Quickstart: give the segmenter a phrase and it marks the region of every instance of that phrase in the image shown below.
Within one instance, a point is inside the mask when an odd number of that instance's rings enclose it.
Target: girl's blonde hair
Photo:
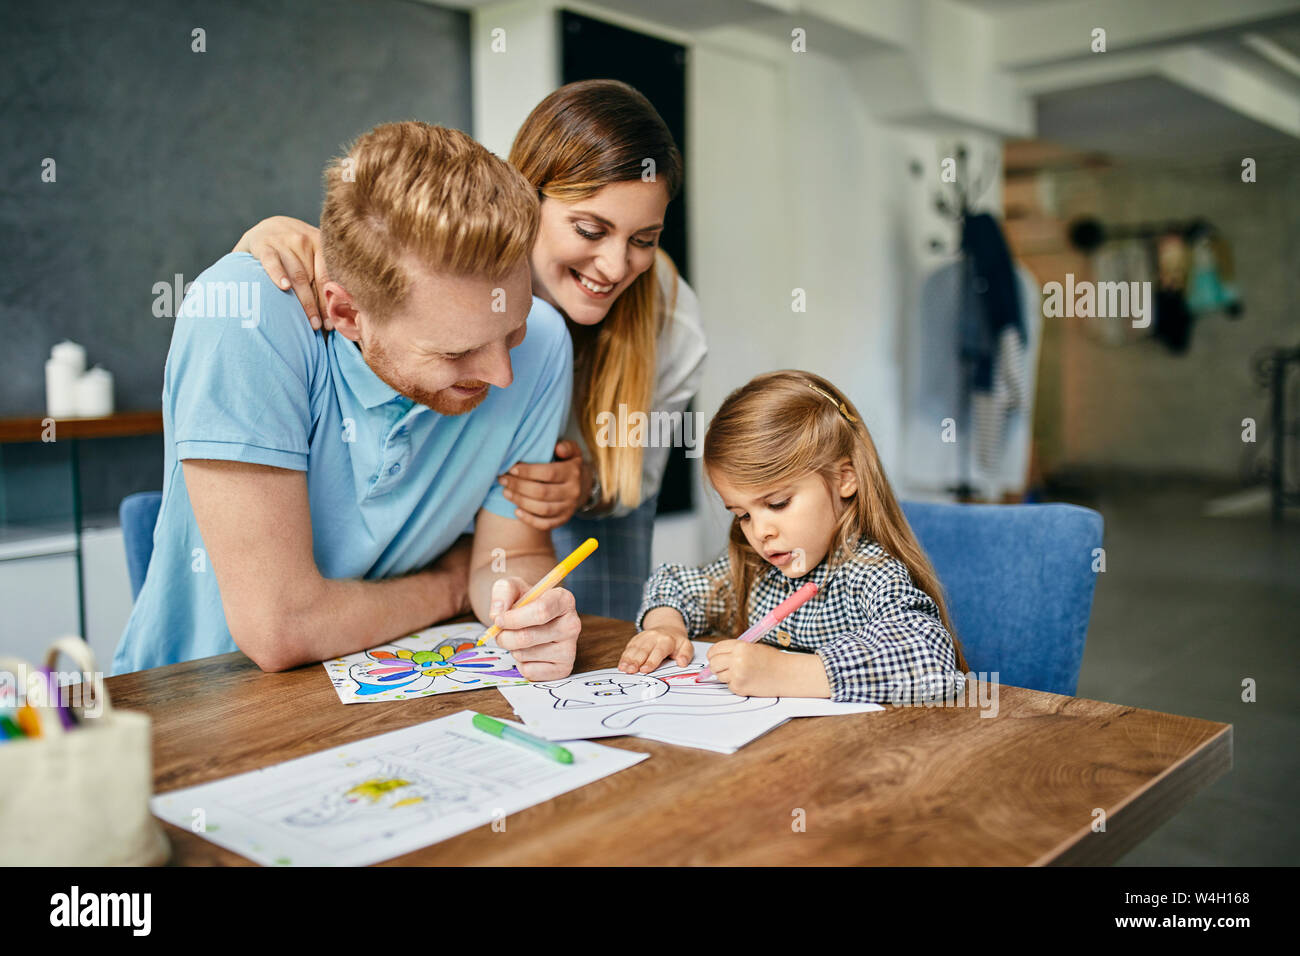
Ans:
[[[855,559],[856,546],[862,537],[878,542],[885,551],[905,565],[915,585],[931,597],[954,643],[958,668],[964,673],[968,668],[949,615],[939,579],[911,529],[890,486],[869,433],[852,403],[826,379],[806,371],[782,370],[761,374],[727,396],[706,431],[703,460],[706,473],[721,475],[741,489],[770,489],[815,473],[822,477],[832,494],[837,495],[841,462],[847,458],[857,479],[857,489],[840,515],[826,559],[832,568]],[[733,517],[728,540],[731,574],[715,599],[707,602],[717,616],[708,623],[722,633],[737,635],[748,628],[753,585],[767,564],[747,541],[738,517]]]
[[[646,159],[652,160],[655,179],[665,184],[670,202],[680,192],[683,160],[666,125],[649,101],[631,86],[616,80],[589,80],[562,85],[534,108],[517,134],[508,159],[538,191],[538,195],[570,204],[588,197],[607,184],[643,179]],[[657,344],[665,316],[671,314],[676,295],[677,268],[661,249],[653,266],[633,281],[611,306],[604,320],[592,327],[568,322],[574,346],[575,382],[574,400],[578,421],[600,483],[602,509],[617,501],[634,507],[642,502],[642,451],[640,444],[603,445],[595,440],[598,416],[602,411],[617,413],[621,403],[630,412],[650,412],[657,361]],[[656,271],[661,265],[673,274],[671,303],[660,302]]]

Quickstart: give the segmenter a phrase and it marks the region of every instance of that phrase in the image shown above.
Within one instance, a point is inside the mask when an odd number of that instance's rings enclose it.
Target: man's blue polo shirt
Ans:
[[[162,500],[148,573],[112,662],[114,674],[238,650],[226,625],[216,578],[194,518],[180,463],[186,459],[218,459],[253,463],[307,472],[315,562],[325,577],[378,579],[401,575],[428,565],[472,527],[480,507],[512,519],[515,511],[495,479],[516,462],[549,462],[567,417],[573,376],[571,342],[560,313],[534,297],[524,341],[510,352],[514,381],[506,390],[491,386],[488,396],[470,413],[446,417],[397,393],[369,368],[356,345],[345,337],[312,330],[294,294],[277,289],[254,257],[237,252],[224,257],[197,278],[177,317],[165,369],[163,395],[165,458]]]

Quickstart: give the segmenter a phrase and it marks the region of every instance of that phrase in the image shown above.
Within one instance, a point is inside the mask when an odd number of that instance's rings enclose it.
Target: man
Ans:
[[[572,349],[561,315],[531,293],[528,255],[538,224],[537,196],[520,174],[460,131],[408,122],[381,125],[363,136],[327,170],[321,233],[330,282],[321,290],[336,332],[327,340],[310,326],[294,294],[276,288],[257,261],[243,253],[227,255],[195,280],[176,322],[164,376],[165,475],[151,564],[112,664],[114,674],[240,649],[268,672],[366,649],[467,611],[505,628],[499,639],[533,681],[566,676],[572,668],[579,626],[571,593],[559,587],[525,608],[509,609],[556,561],[549,535],[517,520],[496,479],[516,462],[548,462],[567,414],[572,384]]]

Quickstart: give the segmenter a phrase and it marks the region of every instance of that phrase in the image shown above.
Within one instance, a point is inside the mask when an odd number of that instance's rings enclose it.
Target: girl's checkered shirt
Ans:
[[[873,540],[863,536],[848,559],[832,569],[826,559],[802,577],[788,578],[773,566],[754,581],[747,618],[751,626],[809,580],[818,584],[818,593],[761,640],[778,647],[817,653],[824,665],[832,691],[831,700],[848,702],[919,703],[947,699],[962,690],[965,677],[957,670],[955,644],[930,596],[914,585],[906,566]],[[682,614],[690,640],[710,632],[708,617],[720,615],[731,592],[729,559],[726,554],[702,568],[661,563],[646,583],[635,626],[641,631],[646,613],[657,607],[670,607]]]

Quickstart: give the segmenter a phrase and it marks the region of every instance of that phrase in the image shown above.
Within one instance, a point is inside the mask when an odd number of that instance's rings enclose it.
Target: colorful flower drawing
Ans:
[[[373,695],[401,687],[411,694],[418,694],[433,687],[440,678],[463,685],[481,684],[485,676],[507,679],[523,679],[506,653],[496,648],[475,646],[471,643],[468,649],[457,650],[447,643],[432,650],[415,651],[390,645],[365,652],[366,660],[351,664],[348,675],[358,684],[354,692],[361,696]]]
[[[529,683],[519,671],[509,651],[490,645],[478,646],[477,641],[483,633],[482,625],[455,624],[432,628],[364,651],[322,662],[342,703],[401,700],[451,692],[472,690],[503,685]]]

